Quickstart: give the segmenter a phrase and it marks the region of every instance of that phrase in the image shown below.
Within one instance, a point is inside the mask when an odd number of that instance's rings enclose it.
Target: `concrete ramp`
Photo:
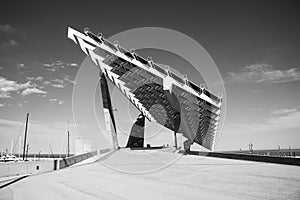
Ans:
[[[23,179],[0,190],[0,196],[5,195],[12,194],[14,199],[28,199],[32,200],[37,199],[109,199],[174,199],[239,199],[300,199],[300,167],[284,165],[235,160],[189,155],[184,156],[172,153],[158,151],[150,154],[149,152],[141,151],[119,150],[104,159],[88,164],[28,177]],[[166,165],[163,168],[153,171],[153,169]],[[171,164],[168,161],[175,159]]]

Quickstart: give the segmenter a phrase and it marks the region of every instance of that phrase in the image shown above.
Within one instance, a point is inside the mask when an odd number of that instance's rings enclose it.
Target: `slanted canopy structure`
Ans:
[[[138,55],[133,51],[128,51],[122,47],[116,42],[113,44],[101,36],[97,36],[88,30],[86,30],[82,33],[68,27],[68,37],[81,47],[82,51],[88,55],[94,63],[101,71],[127,98],[141,113],[142,115],[150,121],[154,121],[177,133],[181,133],[187,140],[191,144],[196,143],[203,146],[208,149],[213,150],[215,142],[221,110],[222,97],[214,95],[203,86],[199,86],[189,81],[186,77],[178,75],[159,64],[155,63],[150,59],[145,59]],[[134,141],[132,137],[130,141]]]

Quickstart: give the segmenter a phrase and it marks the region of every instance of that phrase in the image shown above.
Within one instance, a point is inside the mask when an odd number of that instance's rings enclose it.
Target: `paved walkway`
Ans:
[[[165,152],[156,152],[119,150],[105,159],[87,164],[52,172],[28,177],[0,190],[0,197],[8,199],[52,199],[139,199],[209,199],[279,199],[300,199],[300,167],[284,165],[214,158],[188,155],[184,156],[177,154]]]

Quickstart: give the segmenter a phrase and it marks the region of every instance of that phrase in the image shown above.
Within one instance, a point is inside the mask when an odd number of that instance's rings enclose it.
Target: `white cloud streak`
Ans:
[[[253,82],[257,83],[261,82],[270,83],[282,83],[299,81],[300,79],[300,69],[298,68],[292,68],[284,70],[274,69],[273,69],[272,65],[266,64],[255,64],[244,67],[241,71],[237,72],[233,72],[229,73],[229,77],[227,82]]]
[[[25,68],[25,64],[21,63],[18,63],[17,66],[17,68]]]
[[[60,79],[55,79],[51,81],[61,84],[65,83],[64,82],[64,80]]]
[[[46,70],[53,72],[55,72],[61,69],[65,69],[67,67],[73,68],[77,68],[79,65],[76,63],[67,63],[60,61],[56,61],[50,64],[48,63],[43,64],[45,65],[43,66],[47,69]]]
[[[293,109],[282,109],[271,111],[272,114],[279,115],[284,115],[293,113],[297,111],[297,109],[295,108],[291,108]]]
[[[49,81],[44,81],[44,85],[48,85],[52,82]]]
[[[37,81],[43,81],[44,78],[42,76],[38,76],[36,77],[26,77],[27,80],[34,81],[34,80]]]
[[[56,61],[50,64],[44,64],[44,66],[46,69],[46,70],[54,72],[62,68],[64,68],[64,63],[60,61]]]
[[[33,94],[47,94],[47,92],[36,88],[26,88],[26,89],[22,91],[22,95],[25,96]]]
[[[67,75],[62,79],[56,79],[52,80],[52,82],[51,86],[55,88],[64,88],[70,84],[75,84],[75,81],[71,80],[69,76]]]
[[[78,67],[78,64],[76,63],[67,63],[67,66],[74,67]]]
[[[52,87],[57,88],[65,88],[65,85],[61,84],[51,84]]]
[[[71,84],[75,84],[75,80],[71,80],[70,76],[66,75],[64,78],[65,81],[71,83]]]
[[[50,100],[49,98],[49,102],[54,103],[59,103],[57,104],[61,105],[65,102],[63,100],[59,100],[55,98],[51,98]]]
[[[55,98],[52,98],[48,100],[51,102],[57,102],[59,100]]]

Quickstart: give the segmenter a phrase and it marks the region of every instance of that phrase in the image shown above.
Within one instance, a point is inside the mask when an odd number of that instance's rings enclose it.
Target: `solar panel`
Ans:
[[[74,36],[77,41],[81,39],[84,42],[76,42],[83,49],[86,54],[91,55],[88,48],[94,50],[101,58],[92,58],[96,65],[103,64],[101,69],[111,74],[110,79],[121,92],[150,120],[154,120],[167,128],[180,132],[192,143],[196,141],[199,144],[204,144],[206,148],[211,148],[213,144],[219,115],[221,98],[215,95],[206,89],[202,89],[197,85],[186,78],[180,76],[158,64],[151,61],[151,65],[145,58],[130,52],[120,46],[117,47],[108,41],[103,39],[101,43],[107,45],[108,49],[99,44],[98,47],[94,42],[91,46],[91,39],[86,37],[90,37],[96,41],[98,41],[95,35],[89,35],[82,38],[82,33],[75,37],[76,31],[74,31]],[[165,118],[159,109],[153,112],[149,109],[155,104],[159,104],[163,106],[166,111],[167,117]],[[139,67],[133,59],[149,67]],[[164,83],[168,88],[170,84],[172,89],[166,91]],[[201,94],[201,90],[205,95]],[[96,50],[92,47],[97,47]]]
[[[165,75],[168,75],[165,69],[162,68],[158,65],[154,63],[153,62],[152,67],[161,73]]]
[[[103,39],[103,43],[108,46],[115,51],[118,51],[117,47],[113,44],[111,43],[107,40]]]

